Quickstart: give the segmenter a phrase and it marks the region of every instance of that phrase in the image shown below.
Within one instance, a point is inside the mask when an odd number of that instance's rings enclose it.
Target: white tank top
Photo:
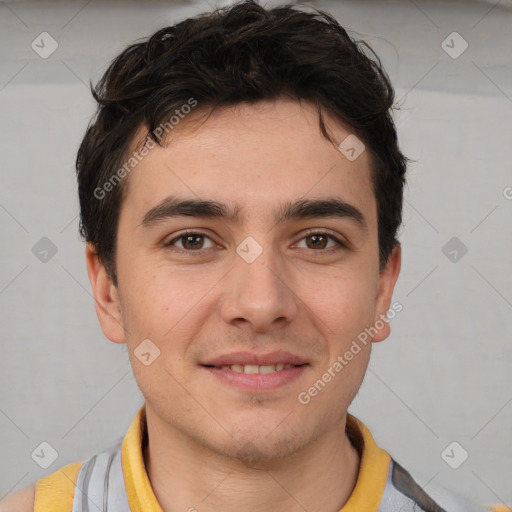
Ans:
[[[78,474],[75,489],[72,512],[131,512],[127,497],[121,462],[121,441],[117,445],[99,454],[92,456],[83,463]]]

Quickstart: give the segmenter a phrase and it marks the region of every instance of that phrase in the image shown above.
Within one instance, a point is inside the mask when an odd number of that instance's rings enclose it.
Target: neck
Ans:
[[[338,512],[347,501],[355,486],[359,470],[360,456],[346,434],[346,414],[336,426],[298,453],[284,459],[250,467],[235,459],[224,457],[193,441],[168,425],[146,406],[147,432],[143,441],[143,453],[146,470],[154,493],[164,512],[188,511],[193,512],[238,512],[242,510],[249,512],[264,512],[271,510],[278,512]]]

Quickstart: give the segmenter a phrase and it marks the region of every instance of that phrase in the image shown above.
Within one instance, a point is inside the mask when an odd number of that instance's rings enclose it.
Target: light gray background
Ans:
[[[335,1],[319,0],[314,5],[333,13],[342,24],[368,40],[381,56],[395,86],[402,109],[396,116],[402,150],[416,162],[410,166],[401,239],[403,246],[403,265],[394,298],[403,304],[403,311],[392,321],[392,337],[375,347],[371,365],[363,386],[350,411],[369,425],[378,443],[414,474],[422,485],[438,482],[482,503],[512,502],[512,235],[512,164],[512,2]],[[111,343],[103,337],[96,318],[85,268],[83,243],[79,240],[74,165],[76,151],[94,107],[87,85],[90,78],[95,82],[122,47],[166,25],[210,8],[205,1],[187,2],[69,1],[65,2],[8,1],[0,2],[0,106],[1,110],[0,273],[1,350],[0,365],[0,497],[23,487],[69,463],[82,460],[123,436],[142,399],[131,372],[125,347]],[[469,453],[469,458],[455,471],[442,460],[441,452],[455,440]],[[31,42],[45,30],[60,44],[48,59],[42,59],[31,49]],[[58,458],[48,469],[40,469],[30,455],[44,440],[58,451]],[[452,59],[441,47],[443,41],[456,30],[470,46],[461,56]],[[43,264],[31,250],[44,235],[57,246],[58,253]],[[443,254],[442,248],[454,235],[467,247],[468,253],[454,263]],[[458,41],[444,43],[460,48]]]

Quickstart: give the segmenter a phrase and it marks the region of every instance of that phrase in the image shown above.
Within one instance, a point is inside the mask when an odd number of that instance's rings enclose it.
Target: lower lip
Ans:
[[[259,373],[255,374],[248,374],[241,372],[236,372],[232,370],[223,370],[218,368],[203,366],[203,368],[210,372],[212,375],[226,383],[246,391],[253,392],[271,391],[279,388],[295,380],[304,372],[308,365],[305,365],[288,368],[270,373],[264,374]]]

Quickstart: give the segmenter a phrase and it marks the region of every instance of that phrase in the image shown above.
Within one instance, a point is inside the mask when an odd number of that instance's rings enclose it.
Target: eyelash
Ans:
[[[165,248],[172,248],[186,254],[201,255],[205,249],[193,250],[189,250],[173,247],[174,243],[187,236],[194,235],[202,236],[208,238],[213,241],[206,233],[190,230],[181,233],[169,241],[163,244]],[[340,247],[332,247],[325,249],[316,250],[310,249],[315,252],[329,252],[333,250],[346,249],[348,246],[337,237],[328,232],[313,229],[305,233],[299,241],[302,241],[303,239],[313,235],[323,235],[337,243]]]

